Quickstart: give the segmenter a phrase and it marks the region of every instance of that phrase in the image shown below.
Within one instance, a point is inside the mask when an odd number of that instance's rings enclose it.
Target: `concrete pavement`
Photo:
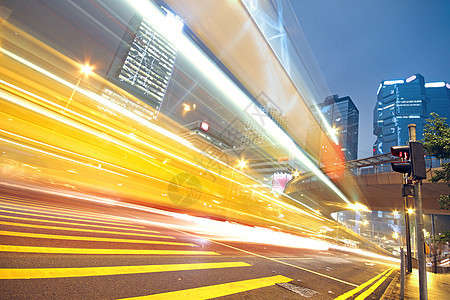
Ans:
[[[438,274],[427,272],[427,285],[428,299],[435,300],[450,299],[450,274]],[[419,277],[417,269],[413,269],[413,272],[407,275],[405,281],[405,292],[404,299],[420,299],[419,290]],[[385,293],[381,299],[387,299],[391,300],[396,299],[401,299],[400,294],[400,281],[399,270],[398,273]]]

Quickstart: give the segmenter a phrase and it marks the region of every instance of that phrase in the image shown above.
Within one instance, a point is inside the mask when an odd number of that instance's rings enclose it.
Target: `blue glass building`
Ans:
[[[317,104],[320,110],[329,124],[333,127],[336,132],[341,148],[346,160],[353,160],[357,159],[358,147],[359,112],[352,100],[349,96],[341,97],[337,95],[333,95],[327,97],[323,103]]]
[[[405,79],[397,80],[388,80],[382,81],[377,93],[377,101],[373,113],[373,134],[377,136],[376,140],[373,147],[373,154],[380,154],[390,152],[390,147],[398,145],[407,145],[409,140],[408,129],[408,124],[416,124],[417,140],[423,139],[423,133],[424,125],[431,112],[436,112],[441,116],[450,117],[450,84],[442,82],[425,83],[424,77],[418,73]]]

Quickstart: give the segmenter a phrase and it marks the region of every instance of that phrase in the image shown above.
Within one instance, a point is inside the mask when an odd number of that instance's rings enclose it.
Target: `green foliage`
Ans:
[[[433,155],[438,158],[445,159],[450,158],[450,127],[446,122],[446,118],[440,116],[436,113],[431,113],[431,118],[427,119],[424,130],[424,136],[423,143],[424,147],[428,153]],[[450,163],[441,164],[443,169],[434,173],[437,174],[430,179],[434,183],[441,181],[450,182]],[[450,210],[450,195],[441,195],[438,201],[442,209]]]
[[[448,182],[450,182],[450,163],[443,163],[442,166],[443,169],[440,171],[435,171],[435,173],[436,175],[431,178],[431,181],[434,183],[441,181]]]
[[[444,244],[448,242],[450,242],[450,231],[447,231],[443,233],[436,237],[436,242],[441,243],[439,244]]]
[[[425,124],[423,136],[424,136],[423,143],[425,149],[430,153],[434,155],[438,158],[444,158],[442,159],[450,158],[450,128],[446,121],[446,117],[441,117],[436,113],[431,113],[431,118],[427,119]]]
[[[450,195],[440,195],[440,199],[439,197],[438,202],[439,203],[442,209],[446,209],[449,210],[450,208]]]

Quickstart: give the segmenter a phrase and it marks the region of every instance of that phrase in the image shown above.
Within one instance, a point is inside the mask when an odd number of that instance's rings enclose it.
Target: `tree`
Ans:
[[[444,159],[450,159],[450,128],[446,121],[446,117],[441,117],[436,113],[431,113],[431,118],[427,119],[426,125],[425,123],[423,144],[428,153],[433,155],[437,158]],[[450,183],[450,163],[442,163],[442,171],[435,171],[436,175],[431,178],[432,183],[442,181]],[[450,195],[441,195],[437,202],[441,205],[441,208],[449,210],[450,208]]]
[[[435,239],[439,244],[444,244],[448,242],[450,242],[450,231],[447,231],[442,234],[438,235]]]

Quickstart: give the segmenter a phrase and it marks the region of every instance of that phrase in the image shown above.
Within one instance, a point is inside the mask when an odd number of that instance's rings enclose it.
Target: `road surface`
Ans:
[[[348,299],[377,299],[381,296],[397,270],[397,263],[324,247],[322,243],[276,232],[265,229],[196,218],[181,214],[114,202],[104,202],[99,197],[76,195],[68,195],[49,190],[37,190],[31,187],[22,187],[0,184],[0,294],[2,299],[117,299],[139,297],[154,299],[207,299],[219,297],[223,299]],[[283,242],[292,240],[292,246],[280,246]]]

